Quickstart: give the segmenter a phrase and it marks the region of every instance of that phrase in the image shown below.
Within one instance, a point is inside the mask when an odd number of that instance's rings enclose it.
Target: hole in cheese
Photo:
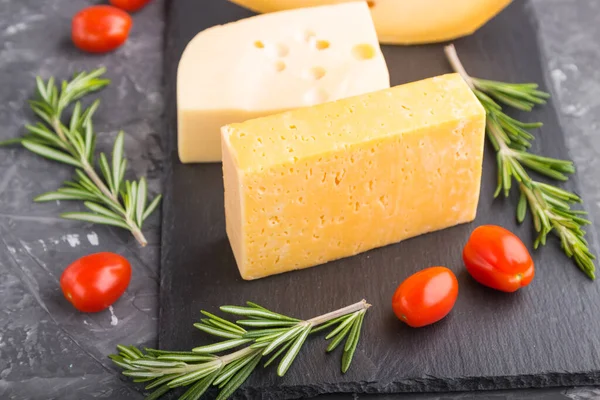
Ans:
[[[352,56],[358,60],[368,60],[374,58],[376,53],[375,49],[372,45],[368,44],[356,44],[352,49]]]
[[[263,49],[265,47],[263,42],[259,40],[258,40],[254,42],[254,47],[258,48],[259,49]]]
[[[314,43],[314,47],[318,50],[324,50],[329,48],[330,46],[330,42],[326,40],[316,40]]]
[[[285,70],[286,66],[286,65],[283,61],[279,60],[275,62],[274,67],[276,72],[281,72]]]
[[[375,1],[367,1],[367,4],[369,8],[371,8],[375,7],[376,3],[375,5]]]
[[[326,69],[320,66],[316,66],[314,67],[309,68],[311,69],[306,70],[304,74],[307,79],[318,80],[324,77],[326,73]]]

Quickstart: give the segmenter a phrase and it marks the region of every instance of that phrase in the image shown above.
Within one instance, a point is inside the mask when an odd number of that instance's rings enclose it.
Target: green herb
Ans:
[[[300,320],[273,312],[254,303],[247,302],[247,306],[222,306],[221,311],[247,318],[234,323],[202,310],[204,318],[193,326],[207,333],[225,339],[220,342],[195,348],[191,351],[170,351],[146,349],[144,353],[134,346],[117,346],[119,354],[109,356],[115,364],[124,369],[123,374],[134,379],[134,382],[147,382],[146,390],[154,390],[146,399],[157,399],[171,389],[183,386],[189,386],[188,390],[178,399],[183,400],[199,399],[211,386],[216,386],[220,390],[217,399],[227,399],[237,390],[255,369],[263,357],[269,357],[263,366],[266,367],[278,359],[277,375],[283,376],[292,364],[309,335],[335,326],[326,338],[332,340],[327,352],[331,351],[345,340],[342,358],[342,374],[348,370],[358,343],[365,314],[370,305],[364,300],[346,307],[308,320]],[[229,354],[216,355],[216,353],[240,347],[245,346]],[[257,329],[248,331],[245,327]]]
[[[130,181],[124,179],[127,162],[123,156],[124,150],[124,132],[119,132],[115,141],[110,162],[104,153],[100,153],[98,160],[94,158],[96,139],[92,118],[99,105],[98,99],[89,107],[84,109],[78,99],[105,87],[111,81],[101,78],[106,69],[100,68],[90,72],[81,72],[74,75],[71,81],[63,81],[58,88],[53,77],[46,82],[39,77],[36,78],[38,98],[29,102],[32,110],[42,120],[33,125],[26,125],[27,134],[21,138],[7,140],[0,145],[22,144],[25,148],[43,157],[76,167],[75,179],[65,182],[62,188],[36,197],[34,201],[38,202],[62,200],[80,200],[91,212],[76,212],[64,213],[60,217],[115,226],[129,230],[141,245],[145,246],[147,242],[141,230],[143,222],[158,206],[161,196],[156,196],[148,205],[146,180],[142,178],[138,181]],[[71,117],[68,126],[62,122],[63,112],[73,104]],[[95,164],[97,160],[101,174],[96,171]]]
[[[517,221],[523,222],[527,213],[527,205],[531,213],[535,229],[538,234],[534,242],[534,248],[545,245],[548,233],[553,232],[559,237],[563,250],[590,279],[595,279],[595,257],[591,252],[585,239],[585,231],[581,228],[591,222],[584,217],[586,212],[571,209],[572,204],[583,202],[577,195],[555,186],[532,179],[526,171],[528,169],[555,180],[567,181],[567,174],[573,173],[575,169],[571,161],[547,157],[531,154],[528,150],[534,137],[528,130],[540,127],[541,123],[526,123],[513,119],[504,113],[500,104],[526,111],[530,111],[534,106],[544,104],[549,94],[538,89],[538,85],[533,83],[515,84],[473,78],[468,75],[460,61],[453,45],[445,47],[447,57],[454,70],[460,74],[472,90],[484,108],[487,115],[486,128],[487,136],[497,154],[498,174],[498,182],[494,197],[502,193],[508,197],[514,177],[520,191],[520,196],[517,207]]]

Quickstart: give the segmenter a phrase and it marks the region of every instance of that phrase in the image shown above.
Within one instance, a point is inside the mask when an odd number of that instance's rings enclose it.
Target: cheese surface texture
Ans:
[[[449,40],[470,34],[476,30],[497,14],[509,4],[512,0],[371,0],[367,2],[371,10],[378,36],[381,43],[392,44],[408,44],[429,43]],[[313,6],[319,4],[337,4],[356,0],[229,0],[254,11],[265,13],[282,10]]]
[[[294,10],[256,16],[225,25],[213,27],[201,32],[188,44],[179,63],[177,80],[178,142],[179,157],[182,162],[213,162],[221,160],[220,128],[224,125],[291,109],[308,106],[382,89],[389,88],[389,76],[386,64],[380,49],[367,4],[356,2]]]
[[[226,229],[241,275],[245,279],[254,279],[291,270],[309,267],[399,241],[403,239],[474,220],[479,197],[484,141],[485,111],[459,75],[449,74],[376,92],[223,127],[223,163],[225,194]]]

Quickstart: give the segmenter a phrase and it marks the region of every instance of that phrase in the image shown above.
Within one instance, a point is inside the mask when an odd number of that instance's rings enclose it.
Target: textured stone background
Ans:
[[[150,243],[146,249],[140,249],[126,232],[119,229],[61,220],[56,216],[61,212],[77,209],[78,205],[64,202],[32,205],[31,199],[37,194],[54,189],[71,176],[71,168],[52,163],[17,148],[0,150],[0,329],[0,399],[34,399],[143,398],[138,388],[121,379],[106,357],[119,342],[155,346],[157,333],[159,246],[159,212],[148,220],[145,231]],[[32,94],[34,76],[65,78],[76,70],[106,66],[113,85],[99,95],[103,101],[95,119],[100,148],[106,150],[113,141],[117,130],[122,128],[128,133],[125,144],[131,174],[148,176],[151,194],[159,192],[162,155],[160,136],[164,125],[162,88],[164,12],[166,4],[158,0],[134,16],[134,26],[130,40],[117,52],[101,56],[86,55],[74,49],[69,41],[70,19],[76,11],[97,1],[83,0],[0,0],[0,127],[0,139],[20,136],[24,124],[33,117],[24,104]],[[600,226],[600,183],[596,173],[600,166],[600,138],[597,132],[600,120],[600,50],[597,40],[600,35],[600,3],[596,0],[530,0],[540,21],[540,33],[568,144],[579,170],[582,193],[597,230]],[[124,254],[132,263],[134,277],[127,292],[114,308],[97,314],[77,314],[63,298],[58,285],[60,274],[66,265],[80,256],[96,251],[112,251]],[[485,394],[489,399],[558,398],[585,399],[600,398],[600,391],[590,388]],[[405,395],[404,399],[461,399],[482,398],[482,394]],[[362,396],[327,396],[328,399],[375,399]],[[386,395],[377,400],[393,399]]]

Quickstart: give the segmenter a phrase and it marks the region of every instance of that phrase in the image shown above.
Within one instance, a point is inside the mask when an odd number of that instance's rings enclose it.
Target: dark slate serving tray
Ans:
[[[496,170],[493,149],[486,148],[481,196],[476,222],[425,235],[314,268],[248,282],[241,280],[225,232],[221,164],[183,165],[177,159],[175,84],[177,63],[186,44],[198,31],[253,14],[224,0],[203,1],[181,0],[169,2],[170,23],[167,35],[167,82],[169,105],[167,139],[169,156],[165,181],[161,283],[160,348],[189,349],[212,340],[192,327],[201,308],[214,312],[222,304],[242,304],[248,299],[289,315],[308,318],[366,298],[374,307],[367,314],[360,343],[350,370],[345,376],[339,373],[340,353],[326,355],[323,338],[310,339],[285,378],[278,378],[272,369],[257,371],[237,394],[246,398],[282,399],[336,392],[390,393],[496,389],[600,384],[600,285],[588,281],[563,254],[554,237],[547,246],[533,253],[537,268],[535,280],[530,287],[515,294],[502,294],[477,285],[466,273],[461,260],[461,249],[473,228],[484,223],[499,224],[517,233],[528,244],[532,242],[531,223],[515,224],[515,198],[492,201]],[[455,42],[466,68],[475,76],[508,81],[539,82],[544,88],[546,75],[541,66],[536,27],[526,3],[519,0],[474,35]],[[446,319],[430,327],[414,330],[400,323],[391,312],[390,299],[397,285],[410,274],[430,265],[446,265],[457,273],[461,290],[454,310]],[[451,72],[440,45],[383,48],[394,85]],[[546,124],[537,133],[533,151],[550,156],[569,158],[554,106],[550,104],[525,114],[513,113],[517,117]],[[575,176],[565,187],[577,191]]]

